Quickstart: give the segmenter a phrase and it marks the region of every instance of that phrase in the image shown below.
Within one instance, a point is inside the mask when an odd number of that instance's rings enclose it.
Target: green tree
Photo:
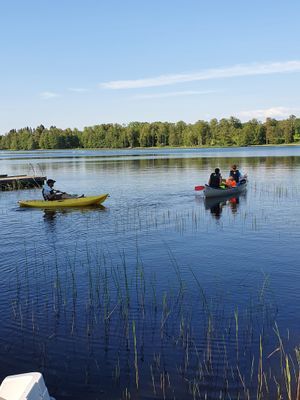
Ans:
[[[132,122],[128,124],[126,131],[127,139],[129,147],[138,147],[139,145],[139,138],[140,124],[137,122]]]
[[[167,123],[158,123],[158,128],[156,132],[156,145],[159,146],[164,146],[168,145],[169,139],[169,124]]]
[[[195,130],[192,125],[186,125],[183,131],[182,132],[183,139],[182,140],[184,146],[194,146],[198,145],[198,139],[197,134]]]
[[[300,118],[296,118],[294,122],[294,126],[295,132],[294,137],[294,141],[300,141]]]
[[[139,141],[140,147],[149,147],[151,142],[150,141],[150,128],[148,123],[143,123],[141,127],[139,137]]]
[[[89,148],[112,148],[141,147],[169,146],[230,146],[234,145],[245,146],[251,145],[291,143],[300,140],[300,119],[292,115],[287,120],[278,121],[267,117],[265,124],[254,119],[242,124],[240,120],[234,117],[224,118],[219,121],[215,118],[208,122],[200,120],[193,124],[186,124],[183,120],[176,123],[160,122],[132,122],[127,125],[113,124],[104,124],[86,127],[81,131],[68,128],[64,130],[52,126],[48,129],[41,124],[34,129],[27,127],[18,130],[12,129],[4,135],[0,136],[0,148],[15,150],[53,149],[76,148],[80,147]]]
[[[96,125],[92,127],[86,127],[84,128],[82,134],[81,132],[80,138],[79,145],[85,148],[101,148],[106,146],[106,131],[104,125]]]
[[[295,128],[295,123],[296,117],[293,115],[292,115],[286,120],[282,121],[282,127],[283,133],[284,143],[289,144],[287,143],[292,143],[294,142]]]
[[[172,146],[181,146],[183,143],[183,132],[186,127],[186,123],[184,121],[180,121],[175,124],[170,124],[169,127],[169,145]]]
[[[280,126],[280,125],[276,119],[271,118],[267,118],[265,123],[266,133],[266,144],[279,144],[284,143],[283,131]]]
[[[252,119],[244,124],[241,131],[241,135],[239,137],[239,141],[236,143],[241,146],[258,145],[266,143],[265,142],[264,126],[258,121],[256,119]]]
[[[219,124],[217,119],[213,118],[209,123],[209,127],[210,137],[207,141],[207,145],[214,146],[217,144],[218,134],[218,128]]]
[[[173,123],[169,125],[169,145],[172,146],[179,146],[181,142],[181,141],[183,139],[179,138],[179,133],[177,129],[176,130],[176,125]]]
[[[206,121],[200,120],[194,124],[194,128],[196,133],[198,145],[200,146],[204,146],[208,143],[210,136],[210,129],[209,125]]]
[[[217,137],[216,144],[220,146],[230,146],[234,144],[235,131],[234,124],[229,118],[229,120],[224,118],[220,120],[217,131]]]

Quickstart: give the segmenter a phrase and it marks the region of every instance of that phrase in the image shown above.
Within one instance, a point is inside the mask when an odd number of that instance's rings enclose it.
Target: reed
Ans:
[[[138,360],[137,349],[137,345],[136,332],[135,321],[132,321],[133,342],[134,346],[134,359],[135,377],[135,382],[137,390],[139,389],[139,375]]]
[[[86,365],[86,379],[88,383],[93,379],[90,365],[97,365],[97,374],[101,373],[102,361],[110,369],[111,385],[123,399],[141,398],[230,399],[256,400],[273,399],[300,400],[300,380],[299,376],[300,352],[298,346],[293,354],[288,352],[290,337],[289,333],[282,335],[276,321],[277,306],[273,304],[270,288],[270,276],[264,275],[261,287],[254,293],[249,294],[249,301],[242,305],[231,298],[230,294],[217,292],[219,287],[207,288],[202,280],[200,265],[198,269],[194,266],[183,269],[171,249],[165,246],[166,254],[161,266],[167,270],[163,283],[140,251],[138,229],[157,229],[160,220],[155,212],[147,215],[147,221],[143,221],[137,209],[134,221],[127,220],[129,230],[134,225],[135,254],[126,254],[126,248],[113,252],[106,244],[98,244],[99,248],[86,246],[83,255],[76,243],[74,257],[65,256],[63,264],[55,255],[50,266],[40,262],[42,272],[47,284],[42,292],[37,285],[28,285],[29,280],[35,277],[30,270],[15,266],[16,279],[13,283],[13,296],[9,302],[15,325],[26,334],[28,327],[40,341],[44,330],[48,332],[47,341],[55,341],[67,326],[67,340],[86,350]],[[181,234],[186,227],[181,219],[192,218],[196,230],[201,228],[196,213],[182,215],[177,213],[173,227]],[[47,343],[40,346],[42,365],[50,364],[52,354]],[[174,214],[170,210],[164,214],[165,221],[172,224]],[[43,299],[44,315],[39,310],[41,299]],[[76,355],[68,355],[73,363],[76,359]],[[53,253],[58,250],[53,245]]]

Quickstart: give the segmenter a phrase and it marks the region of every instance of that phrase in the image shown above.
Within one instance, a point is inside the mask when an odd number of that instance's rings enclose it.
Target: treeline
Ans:
[[[149,123],[145,122],[132,122],[127,125],[113,124],[104,124],[86,127],[81,131],[74,129],[60,129],[54,126],[46,129],[42,124],[36,128],[11,129],[7,134],[0,136],[0,149],[5,150],[63,149],[80,148],[121,148],[144,147],[181,146],[242,146],[272,144],[288,144],[300,141],[300,119],[292,115],[287,119],[279,121],[269,118],[263,123],[255,119],[243,123],[235,117],[220,120],[214,119],[208,122],[200,120],[193,124],[188,124],[182,121],[176,123],[160,122]]]

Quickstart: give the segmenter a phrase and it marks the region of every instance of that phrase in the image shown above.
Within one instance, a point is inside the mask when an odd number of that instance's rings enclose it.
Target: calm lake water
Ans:
[[[260,364],[272,383],[269,390],[275,392],[274,375],[283,388],[281,365],[283,351],[290,356],[292,383],[295,387],[296,366],[295,347],[300,345],[300,216],[300,146],[287,147],[261,147],[246,149],[200,149],[149,150],[0,152],[0,174],[44,174],[56,180],[56,188],[73,193],[90,195],[110,193],[103,207],[49,211],[38,209],[19,209],[17,200],[41,198],[40,189],[0,192],[1,253],[0,262],[0,380],[8,375],[32,371],[42,371],[51,395],[58,399],[197,399],[236,399],[247,392],[250,398],[257,398],[257,388],[260,384]],[[201,192],[194,192],[194,186],[204,184],[216,166],[226,177],[233,162],[249,177],[247,192],[238,198],[205,201]]]

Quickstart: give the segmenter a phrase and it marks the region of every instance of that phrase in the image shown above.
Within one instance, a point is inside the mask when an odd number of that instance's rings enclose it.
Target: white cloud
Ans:
[[[238,113],[239,117],[243,118],[254,119],[252,118],[258,119],[275,118],[284,118],[288,117],[293,114],[297,113],[297,109],[292,108],[282,107],[278,106],[280,107],[273,107],[265,109],[261,109],[242,111]]]
[[[45,91],[45,92],[40,93],[40,96],[44,99],[49,99],[58,97],[61,96],[57,93]]]
[[[142,88],[160,86],[170,85],[187,82],[224,78],[228,78],[244,76],[261,75],[279,73],[300,72],[300,60],[296,60],[292,61],[265,63],[260,63],[244,64],[221,68],[210,69],[201,71],[194,73],[177,74],[163,75],[150,78],[130,80],[120,80],[100,83],[100,87],[108,89],[123,89]]]
[[[202,95],[209,94],[217,92],[212,90],[208,90],[206,91],[184,91],[170,92],[158,93],[148,94],[144,94],[133,96],[134,99],[144,99],[161,98],[174,97],[183,96],[198,95]]]

